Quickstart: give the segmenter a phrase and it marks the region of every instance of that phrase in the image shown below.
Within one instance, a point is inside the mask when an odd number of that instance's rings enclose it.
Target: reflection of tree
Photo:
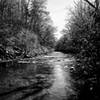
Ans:
[[[37,98],[37,96],[36,95],[40,93],[44,90],[46,91],[45,93],[41,95],[42,98],[42,96],[47,94],[46,88],[47,89],[52,85],[50,81],[49,83],[49,81],[44,79],[45,77],[38,76],[36,77],[37,81],[37,82],[28,86],[24,86],[16,88],[10,91],[10,89],[8,92],[0,93],[0,98],[1,98],[5,97],[9,95],[10,96],[17,94],[22,93],[22,94],[21,98],[19,95],[19,98],[16,100],[22,100],[27,98],[31,96]]]
[[[53,83],[54,80],[51,77],[53,68],[46,62],[45,61],[44,59],[39,58],[37,59],[35,64],[31,63],[31,62],[31,60],[28,60],[30,63],[23,63],[17,64],[19,63],[15,64],[15,63],[11,65],[11,69],[10,69],[6,66],[2,65],[2,66],[1,70],[3,67],[4,72],[1,73],[0,74],[0,75],[4,74],[5,75],[7,74],[8,76],[0,76],[2,77],[1,81],[0,82],[0,87],[3,82],[4,83],[3,88],[2,92],[1,90],[0,92],[0,99],[6,98],[4,99],[6,100],[7,96],[11,99],[14,95],[15,96],[14,100],[22,100],[26,99],[30,97],[35,98],[38,100],[37,98],[42,98],[46,95],[48,94],[47,89],[51,87]],[[5,67],[7,67],[7,72],[5,71]],[[6,81],[8,82],[5,83],[5,82]],[[1,87],[0,88],[1,89],[2,89],[2,87]],[[27,61],[27,58],[26,60],[25,61]],[[33,63],[33,58],[32,61]],[[11,70],[11,74],[10,72]],[[5,78],[5,80],[3,79]],[[18,87],[17,85],[18,83]],[[7,84],[7,88],[6,86]],[[24,59],[23,61],[24,62]]]

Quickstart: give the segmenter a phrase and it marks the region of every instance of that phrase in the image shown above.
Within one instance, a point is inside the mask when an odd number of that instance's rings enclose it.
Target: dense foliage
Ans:
[[[49,12],[46,9],[46,0],[0,0],[0,50],[2,53],[0,54],[0,58],[2,58],[2,59],[6,57],[3,57],[3,53],[5,53],[9,51],[13,51],[15,47],[16,48],[18,49],[17,51],[18,53],[18,50],[24,52],[25,56],[26,55],[30,52],[32,52],[32,50],[41,48],[40,52],[43,48],[41,47],[49,47],[53,48],[55,39],[53,33],[55,30],[56,29],[52,26],[52,22],[49,16]],[[10,48],[9,50],[7,49]]]
[[[80,0],[77,4],[76,2],[75,10],[73,11],[71,11],[71,18],[69,22],[69,23],[66,24],[65,28],[66,32],[65,35],[70,34],[70,38],[68,41],[65,36],[58,42],[56,50],[60,49],[57,47],[63,46],[63,51],[68,52],[66,51],[68,50],[67,48],[71,49],[74,48],[74,49],[72,50],[77,49],[75,54],[76,54],[75,56],[77,60],[77,64],[74,67],[73,74],[74,72],[74,78],[83,86],[77,85],[77,88],[80,90],[79,95],[79,99],[82,100],[88,99],[95,100],[99,100],[100,98],[100,94],[99,96],[100,90],[100,13],[99,2],[97,2],[98,0],[94,3],[89,2],[91,1],[85,0]],[[70,51],[70,53],[74,53],[71,50]],[[70,46],[68,45],[69,43],[70,45]],[[61,50],[62,52],[62,49],[59,50]],[[69,30],[68,28],[69,26]],[[71,48],[69,47],[73,47]],[[64,41],[66,42],[63,42]]]

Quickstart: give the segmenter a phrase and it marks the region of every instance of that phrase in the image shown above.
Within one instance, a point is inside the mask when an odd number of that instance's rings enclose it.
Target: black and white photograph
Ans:
[[[100,100],[100,0],[0,0],[0,100]]]

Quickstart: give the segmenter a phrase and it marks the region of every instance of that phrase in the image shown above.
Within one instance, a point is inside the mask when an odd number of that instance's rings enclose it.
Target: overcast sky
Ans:
[[[58,30],[56,34],[57,34],[56,37],[58,38],[62,35],[59,34],[62,29],[63,29],[65,24],[65,21],[66,15],[69,19],[69,15],[68,12],[71,7],[73,7],[74,1],[77,1],[75,0],[48,0],[47,8],[50,13],[51,19],[53,20],[54,24],[57,28]]]

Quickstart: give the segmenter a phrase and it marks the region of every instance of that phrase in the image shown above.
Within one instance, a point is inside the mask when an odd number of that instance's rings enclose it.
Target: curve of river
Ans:
[[[0,100],[69,100],[71,96],[76,96],[76,92],[74,90],[73,84],[73,80],[70,75],[70,70],[69,72],[70,67],[74,64],[75,60],[71,55],[66,55],[62,53],[58,52],[54,52],[47,55],[38,57],[36,59],[32,59],[24,60],[19,61],[19,63],[10,65],[8,66],[4,65],[0,65]]]

